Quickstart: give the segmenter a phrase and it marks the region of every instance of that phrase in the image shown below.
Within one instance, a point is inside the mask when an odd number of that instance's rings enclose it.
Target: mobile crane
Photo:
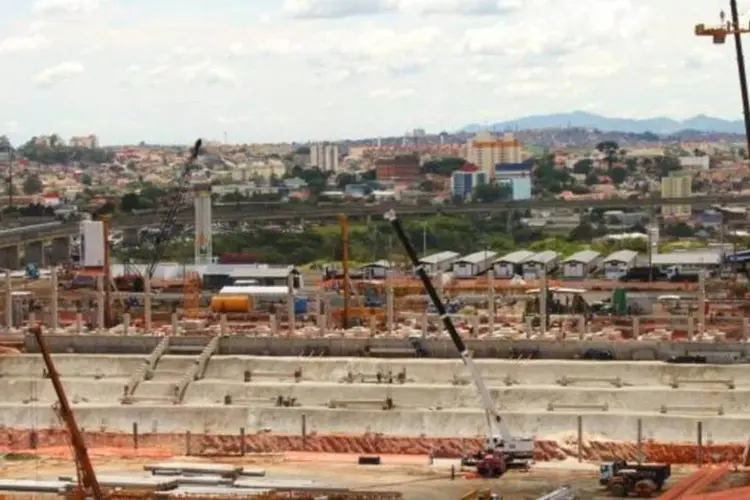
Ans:
[[[484,477],[497,477],[504,473],[508,464],[514,462],[527,462],[533,459],[534,443],[533,438],[523,437],[513,437],[503,418],[496,408],[493,399],[469,350],[455,328],[454,324],[423,265],[420,264],[415,248],[409,240],[394,210],[390,210],[385,213],[385,219],[389,221],[396,235],[402,244],[413,266],[453,342],[463,363],[469,372],[480,397],[485,416],[487,431],[484,443],[484,450],[472,458],[476,459],[477,472]]]

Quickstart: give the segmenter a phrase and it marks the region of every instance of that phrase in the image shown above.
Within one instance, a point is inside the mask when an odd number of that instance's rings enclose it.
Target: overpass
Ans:
[[[282,205],[261,206],[221,205],[213,207],[213,221],[218,222],[272,221],[277,222],[327,220],[335,219],[339,213],[345,213],[351,218],[367,218],[381,215],[391,207],[403,216],[466,215],[475,214],[484,215],[518,210],[563,208],[577,210],[592,208],[607,208],[612,209],[646,207],[653,208],[666,205],[690,205],[698,210],[717,205],[750,204],[750,195],[732,196],[711,195],[680,198],[665,198],[655,197],[636,199],[570,200],[526,200],[484,204],[456,205],[408,205],[392,204],[364,205],[345,205],[318,207],[299,205],[292,208]],[[78,231],[78,223],[58,221],[19,227],[0,231],[0,267],[18,269],[23,261],[49,265],[64,261],[69,257],[70,249],[69,238]],[[119,214],[112,218],[112,227],[131,232],[135,229],[158,224],[164,216],[163,210],[140,214]],[[178,214],[177,223],[193,223],[194,215],[192,210],[185,210]]]
[[[268,207],[241,205],[226,205],[214,206],[212,210],[213,220],[217,222],[258,221],[258,220],[279,222],[300,220],[305,221],[335,219],[339,213],[346,213],[350,218],[379,216],[391,207],[403,216],[418,215],[423,216],[477,214],[489,214],[519,210],[565,208],[579,210],[591,208],[607,208],[612,209],[646,207],[653,208],[665,205],[689,205],[699,209],[705,209],[715,205],[750,204],[750,194],[740,196],[709,196],[662,199],[658,197],[635,199],[571,200],[524,200],[485,204],[455,205],[412,205],[390,204],[366,205],[344,205],[320,207],[313,207],[302,205],[292,208],[274,205]],[[122,214],[113,218],[113,226],[119,229],[132,229],[159,223],[163,216],[162,210],[138,215]],[[192,223],[194,215],[192,211],[186,210],[178,214],[177,221],[183,223]]]

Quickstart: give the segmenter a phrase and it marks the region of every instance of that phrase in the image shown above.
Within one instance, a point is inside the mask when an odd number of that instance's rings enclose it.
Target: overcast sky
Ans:
[[[668,116],[682,118],[701,113],[733,119],[742,118],[732,43],[720,46],[692,35],[696,22],[718,23],[722,0],[44,0],[0,0],[0,90],[4,98],[0,111],[0,131],[18,142],[32,136],[56,132],[64,136],[97,133],[105,144],[148,142],[191,143],[197,136],[233,142],[295,141],[398,135],[410,129],[453,130],[469,123],[507,120],[526,115],[585,110],[610,116],[633,117]]]

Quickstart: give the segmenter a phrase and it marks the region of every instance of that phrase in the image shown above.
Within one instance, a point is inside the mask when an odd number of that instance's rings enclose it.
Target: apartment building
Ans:
[[[310,163],[312,167],[317,167],[323,171],[328,171],[335,172],[339,170],[339,164],[340,152],[338,144],[314,144],[310,146]]]
[[[418,154],[409,154],[407,155],[399,155],[387,158],[378,159],[375,163],[376,175],[377,180],[382,181],[416,181],[422,178],[422,168]]]
[[[520,144],[511,133],[505,133],[501,138],[492,132],[484,131],[477,134],[472,138],[467,141],[467,161],[479,167],[481,171],[485,173],[489,179],[494,179],[495,169],[495,165],[500,164],[519,164],[522,160],[522,150]]]
[[[673,172],[668,176],[661,179],[661,198],[686,198],[692,196],[692,180],[693,176],[689,173],[679,171]],[[662,205],[661,210],[663,216],[672,216],[679,217],[690,216],[692,212],[692,206],[688,204],[684,205]]]

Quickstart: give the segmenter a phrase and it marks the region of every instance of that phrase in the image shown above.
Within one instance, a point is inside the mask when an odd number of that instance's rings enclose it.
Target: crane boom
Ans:
[[[533,453],[533,438],[513,438],[502,416],[497,410],[490,393],[479,370],[472,357],[471,353],[457,331],[454,324],[424,267],[419,261],[416,250],[408,238],[394,210],[389,210],[385,215],[385,219],[389,221],[397,237],[402,244],[416,272],[439,315],[465,366],[469,372],[480,397],[484,413],[488,433],[486,438],[485,445],[488,451],[501,453],[511,459],[516,458],[532,458],[528,455]]]
[[[97,478],[82,435],[79,429],[63,386],[51,356],[50,351],[40,327],[35,327],[30,329],[33,333],[40,350],[48,375],[51,381],[59,403],[58,413],[68,429],[75,457],[76,464],[84,492],[89,494],[96,500],[101,500],[105,498]]]

